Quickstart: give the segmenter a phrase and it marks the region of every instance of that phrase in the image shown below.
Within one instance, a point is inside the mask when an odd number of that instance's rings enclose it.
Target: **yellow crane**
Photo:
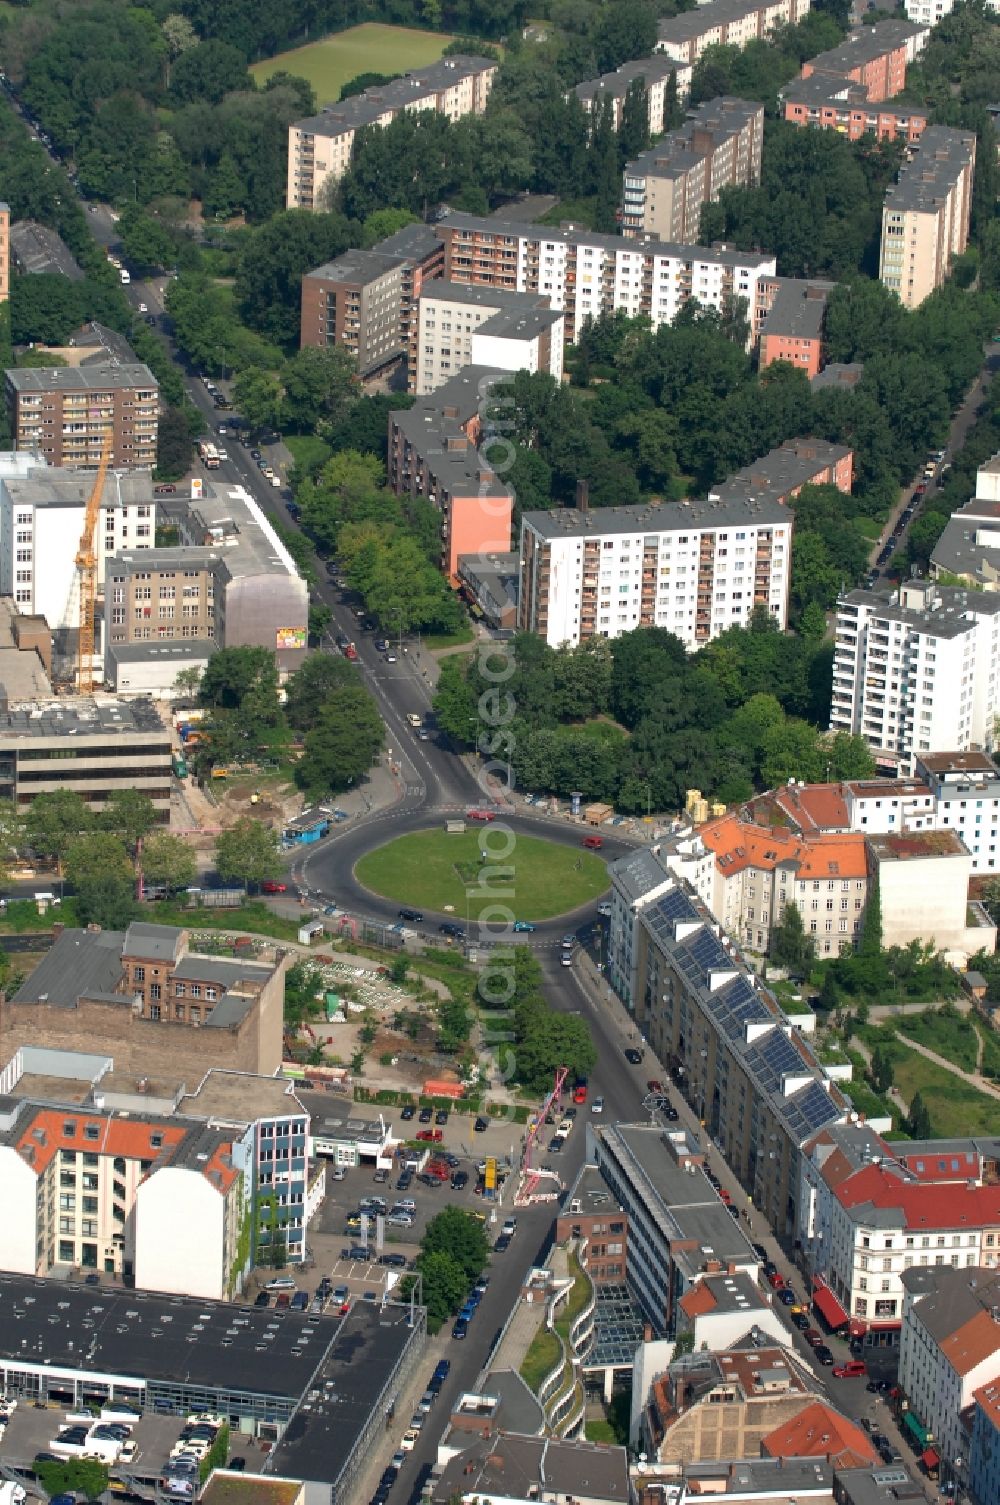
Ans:
[[[109,423],[104,431],[100,460],[93,487],[87,502],[84,525],[76,560],[79,582],[78,690],[81,695],[93,692],[94,678],[95,618],[97,587],[97,570],[95,534],[105,482],[113,445],[113,425]]]

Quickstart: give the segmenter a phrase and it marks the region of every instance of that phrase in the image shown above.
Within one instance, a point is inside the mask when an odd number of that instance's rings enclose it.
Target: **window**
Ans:
[[[145,970],[144,966],[137,965],[134,969],[134,980],[137,982],[143,982],[145,979]]]

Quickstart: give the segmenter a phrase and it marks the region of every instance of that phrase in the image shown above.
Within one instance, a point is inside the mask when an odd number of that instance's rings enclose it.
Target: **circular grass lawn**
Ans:
[[[477,918],[484,905],[507,905],[516,919],[534,922],[554,918],[600,897],[609,887],[606,863],[601,857],[580,848],[520,834],[487,826],[454,835],[439,828],[403,835],[359,859],[354,871],[358,881],[379,895],[409,907],[439,912],[454,912],[456,919]]]

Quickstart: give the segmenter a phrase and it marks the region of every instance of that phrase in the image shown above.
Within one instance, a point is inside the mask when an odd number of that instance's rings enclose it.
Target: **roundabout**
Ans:
[[[460,915],[474,924],[484,907],[501,905],[518,920],[534,924],[558,918],[598,899],[609,887],[605,859],[563,841],[489,825],[452,834],[439,827],[392,837],[363,856],[355,864],[354,875],[358,883],[374,895],[417,910]]]

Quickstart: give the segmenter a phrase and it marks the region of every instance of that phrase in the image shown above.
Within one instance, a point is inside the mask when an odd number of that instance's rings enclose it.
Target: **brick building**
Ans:
[[[281,1061],[284,960],[272,963],[204,956],[192,951],[187,930],[135,921],[127,931],[63,930],[37,967],[9,999],[0,999],[0,1061],[9,1061],[23,1044],[73,1050],[86,1041],[87,1050],[112,1056],[119,1070],[153,1078],[201,1081],[207,1060],[218,1067],[271,1075]]]
[[[823,74],[816,74],[810,77],[800,77],[783,86],[778,95],[784,120],[796,125],[836,130],[853,142],[870,133],[880,141],[901,140],[909,144],[918,140],[928,123],[928,113],[917,105],[891,102],[873,103],[863,85]]]
[[[653,236],[662,241],[693,244],[699,239],[701,206],[716,200],[724,187],[751,187],[760,183],[764,106],[731,97],[718,97],[692,110],[684,123],[623,168],[622,230],[626,237]]]
[[[37,450],[52,465],[97,469],[107,429],[112,430],[110,465],[123,469],[150,469],[156,462],[158,424],[158,383],[149,368],[141,364],[120,364],[105,360],[73,367],[20,368],[6,371],[6,396],[15,448]]]
[[[804,62],[801,71],[802,79],[817,75],[852,81],[865,89],[869,102],[876,103],[891,99],[905,89],[907,64],[913,62],[925,45],[929,34],[928,27],[889,17],[874,26],[865,27],[847,36],[839,45]]]

